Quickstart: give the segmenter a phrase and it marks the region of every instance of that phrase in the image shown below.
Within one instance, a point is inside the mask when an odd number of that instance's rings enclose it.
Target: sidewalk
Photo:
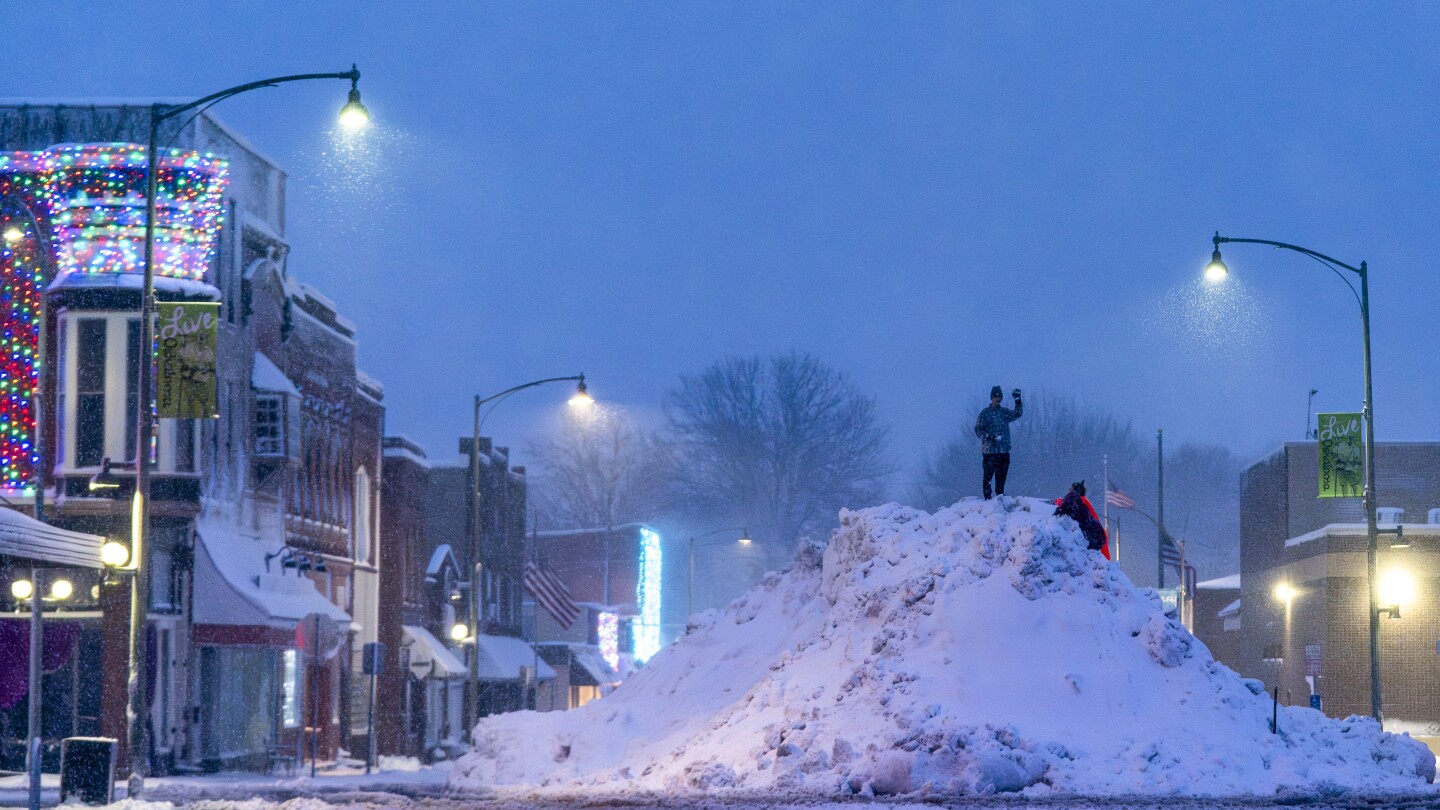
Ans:
[[[215,774],[159,777],[146,779],[145,800],[179,803],[209,798],[236,799],[275,794],[290,796],[322,794],[345,791],[381,791],[432,795],[443,792],[448,781],[451,763],[445,762],[423,767],[415,759],[381,756],[379,768],[366,776],[363,765],[350,761],[320,763],[314,778],[309,777],[309,767],[297,768],[294,776],[257,774],[248,772],[224,772]],[[0,777],[0,807],[26,807],[28,803],[28,778],[23,775]],[[59,804],[59,774],[42,774],[42,804],[48,808]],[[127,798],[124,780],[116,782],[114,797],[117,801]]]

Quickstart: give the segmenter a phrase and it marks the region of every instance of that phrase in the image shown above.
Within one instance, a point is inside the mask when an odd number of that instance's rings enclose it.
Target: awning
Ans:
[[[106,539],[99,536],[61,529],[42,522],[12,509],[0,508],[0,556],[14,557],[48,565],[94,568],[103,568],[99,552]]]
[[[293,382],[271,361],[263,353],[257,352],[254,355],[254,364],[252,372],[252,387],[257,390],[296,396],[300,396],[300,392]]]
[[[403,643],[409,651],[409,670],[418,677],[463,678],[468,676],[468,669],[456,655],[427,630],[419,626],[403,625]]]
[[[537,680],[553,680],[556,676],[554,670],[536,654],[535,649],[521,639],[507,636],[481,635],[476,637],[478,651],[477,678],[481,680],[512,681],[520,679],[521,667],[535,667]]]
[[[197,522],[197,547],[194,576],[194,624],[256,626],[289,629],[312,612],[327,615],[349,630],[350,615],[325,597],[311,580],[296,573],[283,574],[279,559],[273,557],[267,571],[266,555],[276,555],[284,545],[278,540],[245,533],[233,525],[204,515]]]
[[[605,659],[598,648],[588,645],[570,644],[569,646],[571,657],[571,684],[600,686],[619,683],[621,678]]]

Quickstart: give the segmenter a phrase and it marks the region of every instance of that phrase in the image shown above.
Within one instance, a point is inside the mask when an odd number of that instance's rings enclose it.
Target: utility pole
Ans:
[[[1163,429],[1159,429],[1157,434],[1158,484],[1157,529],[1158,536],[1157,545],[1158,552],[1157,559],[1157,567],[1158,587],[1163,589],[1165,580],[1164,565],[1166,534],[1164,526],[1164,482]]]

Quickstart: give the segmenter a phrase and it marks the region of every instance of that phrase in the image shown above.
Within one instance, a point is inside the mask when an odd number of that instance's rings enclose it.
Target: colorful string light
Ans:
[[[129,144],[62,145],[45,151],[0,153],[0,488],[13,490],[29,486],[36,461],[34,404],[39,374],[39,344],[47,266],[54,267],[59,286],[103,274],[142,274],[144,269],[146,160],[144,148]],[[171,149],[160,161],[156,192],[155,275],[201,281],[210,265],[223,219],[222,191],[228,176],[225,161],[191,152]]]
[[[602,612],[598,615],[597,630],[600,653],[614,671],[620,672],[619,637],[619,615],[612,612]]]

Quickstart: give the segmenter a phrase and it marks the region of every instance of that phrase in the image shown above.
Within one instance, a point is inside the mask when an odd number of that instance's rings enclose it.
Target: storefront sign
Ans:
[[[1361,413],[1318,413],[1319,498],[1363,497],[1363,462]]]
[[[156,402],[157,416],[163,418],[213,418],[218,416],[218,403],[216,367],[218,315],[220,304],[216,302],[184,303],[161,302],[158,306],[158,321],[156,331],[157,363]]]

